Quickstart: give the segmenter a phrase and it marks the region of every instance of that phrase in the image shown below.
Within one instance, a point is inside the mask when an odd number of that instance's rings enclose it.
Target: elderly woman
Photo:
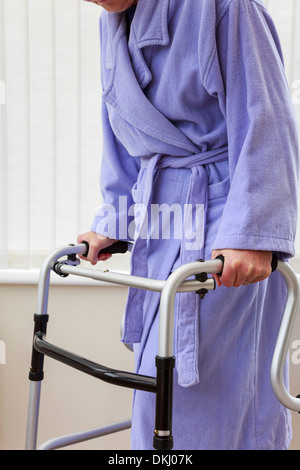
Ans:
[[[180,264],[202,258],[207,259],[222,254],[225,258],[222,276],[216,278],[219,288],[202,300],[194,293],[178,294],[176,308],[175,343],[176,368],[175,372],[173,430],[175,449],[287,449],[291,440],[290,414],[276,400],[270,387],[269,370],[286,294],[279,275],[271,272],[271,253],[285,259],[293,256],[297,212],[298,148],[296,127],[291,99],[284,72],[281,49],[274,25],[261,0],[138,0],[101,0],[93,2],[104,8],[100,21],[103,116],[103,147],[101,185],[104,200],[97,212],[90,231],[78,237],[78,242],[89,241],[90,249],[87,259],[93,264],[110,255],[98,254],[99,250],[119,240],[135,239],[131,260],[133,274],[164,279]],[[147,375],[155,375],[158,334],[158,294],[130,288],[126,308],[124,342],[134,344],[136,372]],[[134,395],[132,422],[132,449],[152,449],[155,396],[147,392],[136,391]],[[168,231],[162,223],[163,207],[169,209]]]

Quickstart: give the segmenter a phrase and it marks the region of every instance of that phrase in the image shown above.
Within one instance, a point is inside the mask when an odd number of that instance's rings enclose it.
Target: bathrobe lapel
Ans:
[[[168,10],[169,0],[162,0],[155,2],[143,2],[143,12],[139,10],[139,3],[132,22],[130,37],[128,39],[128,30],[126,13],[111,14],[108,23],[108,41],[106,51],[106,68],[110,70],[104,84],[103,99],[111,107],[110,116],[112,128],[121,117],[123,121],[123,127],[130,131],[141,133],[156,141],[154,145],[157,153],[165,153],[176,156],[183,156],[199,152],[198,148],[148,100],[143,90],[152,81],[152,76],[143,55],[143,47],[154,45],[168,46],[170,40],[168,30]],[[117,134],[120,126],[119,122],[114,130]],[[143,22],[138,18],[142,14]],[[147,23],[147,28],[143,27]]]

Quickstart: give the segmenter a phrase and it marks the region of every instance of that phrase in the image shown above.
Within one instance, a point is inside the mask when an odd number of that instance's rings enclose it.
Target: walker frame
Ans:
[[[159,450],[169,450],[173,448],[172,421],[173,372],[175,362],[173,351],[174,327],[174,306],[176,294],[180,292],[196,292],[202,297],[215,288],[215,280],[209,274],[222,273],[223,259],[218,259],[207,261],[200,260],[182,265],[171,273],[166,281],[139,277],[121,273],[78,267],[80,261],[77,256],[87,253],[87,244],[70,245],[57,249],[46,258],[41,269],[38,286],[37,309],[34,319],[34,328],[31,365],[29,374],[30,386],[25,450],[37,450],[38,425],[42,381],[44,377],[44,355],[99,379],[119,386],[156,393],[155,427],[153,441],[153,448]],[[47,324],[49,317],[47,312],[51,270],[64,277],[71,274],[119,285],[161,292],[159,318],[159,341],[156,359],[156,377],[145,376],[126,371],[117,370],[95,363],[47,342],[46,338]],[[274,352],[271,370],[271,381],[274,393],[280,402],[289,409],[300,412],[300,399],[292,397],[286,389],[283,380],[283,371],[299,306],[299,285],[297,277],[290,265],[282,261],[278,261],[277,269],[283,277],[287,286],[287,300]],[[41,445],[38,450],[53,450],[130,428],[132,420],[128,419],[105,426],[59,437],[50,440]],[[127,251],[127,244],[125,249],[112,251],[113,252]],[[196,279],[188,279],[194,275]]]

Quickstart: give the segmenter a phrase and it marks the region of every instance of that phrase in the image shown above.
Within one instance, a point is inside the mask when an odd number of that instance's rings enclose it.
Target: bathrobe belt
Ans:
[[[186,203],[189,208],[203,207],[204,220],[202,229],[203,233],[202,242],[199,246],[187,249],[187,245],[191,241],[184,235],[181,240],[180,257],[181,264],[195,261],[204,257],[204,244],[205,224],[208,196],[208,177],[204,165],[218,162],[227,158],[228,154],[228,147],[223,148],[191,155],[186,157],[177,157],[158,154],[148,157],[141,158],[141,166],[146,168],[145,182],[142,192],[143,196],[142,204],[146,209],[150,209],[155,169],[167,168],[186,168],[191,169],[191,174]],[[192,292],[179,295],[177,305],[177,327],[176,362],[179,384],[186,387],[199,382],[198,363],[199,335],[199,320],[197,312],[199,312],[199,296]],[[124,329],[122,341],[126,343],[139,343],[141,339],[143,326],[143,307],[146,291],[130,287],[127,302],[127,306],[125,314]],[[147,264],[147,238],[145,234],[148,228],[148,216],[140,223],[140,230],[136,235],[131,257],[132,275],[147,277],[148,273]]]

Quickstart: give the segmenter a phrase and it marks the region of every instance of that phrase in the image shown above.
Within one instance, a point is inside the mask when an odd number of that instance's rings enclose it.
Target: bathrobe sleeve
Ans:
[[[229,153],[229,166],[231,187],[214,244],[212,249],[222,249],[226,248],[239,249],[268,250],[275,252],[280,257],[287,258],[294,255],[294,243],[297,217],[298,153],[297,127],[289,89],[286,80],[279,41],[273,23],[266,10],[258,2],[233,0],[228,8],[218,19],[216,42],[213,58],[206,70],[205,83],[210,94],[217,96],[227,124]]]

